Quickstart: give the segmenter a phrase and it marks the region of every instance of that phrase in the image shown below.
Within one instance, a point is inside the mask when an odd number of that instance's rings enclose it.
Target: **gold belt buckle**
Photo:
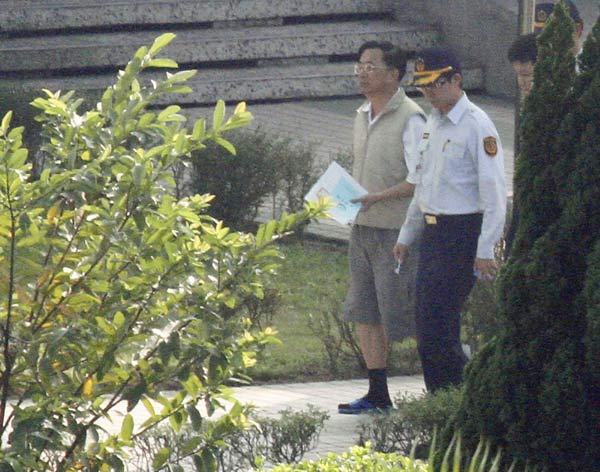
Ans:
[[[437,219],[435,215],[425,215],[425,218],[426,224],[431,225],[436,225],[437,223]]]

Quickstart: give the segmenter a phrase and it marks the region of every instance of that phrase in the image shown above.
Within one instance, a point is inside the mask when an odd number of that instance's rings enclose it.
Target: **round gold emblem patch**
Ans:
[[[483,143],[485,152],[491,157],[497,156],[496,155],[498,150],[496,138],[492,136],[491,136],[484,138]]]

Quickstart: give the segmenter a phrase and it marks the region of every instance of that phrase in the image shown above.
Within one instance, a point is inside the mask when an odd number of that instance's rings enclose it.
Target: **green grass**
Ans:
[[[332,366],[324,346],[323,331],[318,329],[320,336],[315,333],[316,320],[323,318],[331,319],[334,311],[340,315],[347,288],[348,276],[347,245],[306,239],[302,239],[281,245],[285,259],[273,283],[280,297],[271,325],[277,330],[281,344],[269,345],[259,357],[257,364],[249,373],[254,380],[261,382],[310,381],[339,379],[365,376],[364,372],[353,353],[337,358],[337,373]],[[391,374],[413,374],[420,371],[415,341],[410,339],[391,347],[388,369]]]
[[[311,380],[331,378],[322,341],[313,332],[310,327],[310,315],[318,316],[329,309],[341,307],[345,295],[348,274],[347,263],[347,247],[343,244],[316,242],[309,238],[282,245],[281,249],[285,257],[282,266],[273,282],[281,298],[272,322],[282,343],[278,345],[270,345],[260,357],[257,365],[250,374],[253,379],[262,381]]]

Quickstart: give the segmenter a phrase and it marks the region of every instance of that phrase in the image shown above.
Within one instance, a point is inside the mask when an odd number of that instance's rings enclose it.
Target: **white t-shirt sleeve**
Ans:
[[[419,180],[416,174],[416,170],[419,163],[420,156],[418,150],[418,145],[423,135],[423,131],[426,120],[419,114],[413,114],[408,120],[405,126],[402,137],[404,148],[405,161],[408,169],[408,173],[406,181],[412,184],[417,184]]]

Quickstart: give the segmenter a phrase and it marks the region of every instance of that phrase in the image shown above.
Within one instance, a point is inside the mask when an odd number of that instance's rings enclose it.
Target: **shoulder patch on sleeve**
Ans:
[[[489,136],[483,139],[484,151],[492,158],[496,156],[498,150],[496,138],[492,136]]]

